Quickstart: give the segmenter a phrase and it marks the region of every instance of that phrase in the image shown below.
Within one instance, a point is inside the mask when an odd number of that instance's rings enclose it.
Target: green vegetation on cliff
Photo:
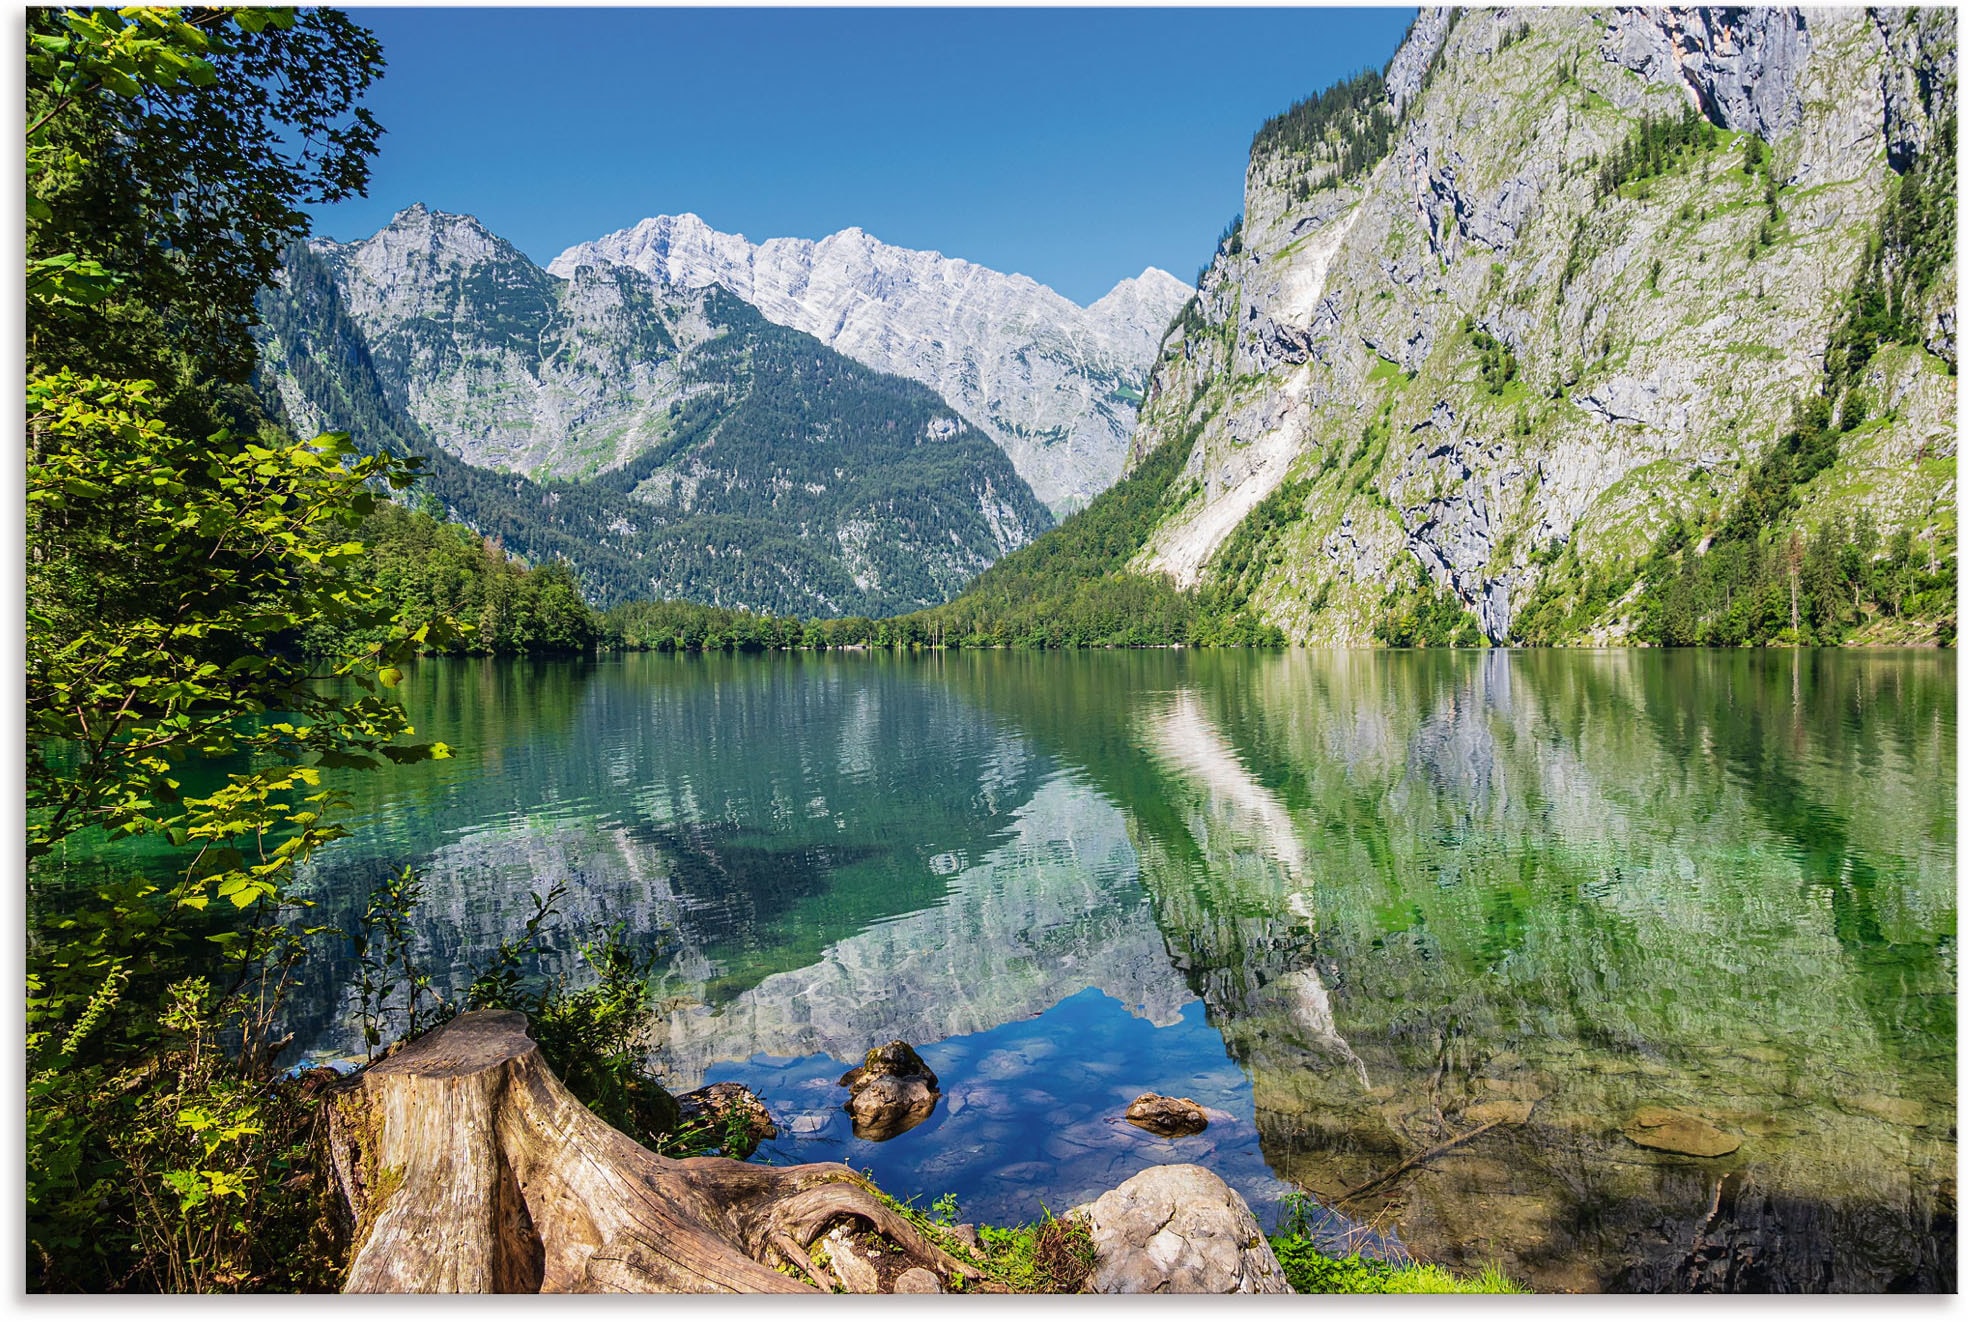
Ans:
[[[1596,178],[1599,197],[1615,193],[1629,183],[1655,177],[1686,165],[1702,152],[1713,151],[1725,141],[1723,132],[1689,107],[1678,117],[1656,118],[1653,114],[1644,112],[1632,136],[1600,164]],[[1764,159],[1760,142],[1751,140],[1756,145],[1745,155],[1744,172],[1752,172]]]
[[[1481,647],[1487,645],[1477,621],[1453,593],[1436,586],[1421,569],[1419,562],[1409,561],[1405,581],[1399,578],[1390,585],[1373,628],[1376,640],[1393,647]]]
[[[1187,625],[1193,607],[1165,581],[1129,574],[1124,567],[1153,529],[1163,511],[1163,500],[1186,458],[1179,446],[1165,446],[1147,456],[1129,473],[1051,533],[1010,554],[979,576],[955,602],[926,614],[947,636],[964,641],[1015,642],[1057,639],[1053,644],[1162,641]]]
[[[1381,73],[1369,69],[1298,103],[1264,123],[1253,139],[1252,154],[1290,155],[1327,168],[1308,170],[1295,184],[1295,194],[1302,199],[1318,189],[1331,187],[1383,159],[1392,144],[1396,120]]]
[[[1676,518],[1657,541],[1640,570],[1646,582],[1638,603],[1638,637],[1660,645],[1835,644],[1871,627],[1888,639],[1928,634],[1945,645],[1953,641],[1956,625],[1956,544],[1951,521],[1923,529],[1901,528],[1882,540],[1871,513],[1834,513],[1806,529],[1797,513],[1811,484],[1834,465],[1845,440],[1874,420],[1864,384],[1867,366],[1889,345],[1921,346],[1921,310],[1947,270],[1954,242],[1953,118],[1933,151],[1917,156],[1899,178],[1841,310],[1819,383],[1796,406],[1790,425],[1758,460],[1726,514],[1695,528]]]

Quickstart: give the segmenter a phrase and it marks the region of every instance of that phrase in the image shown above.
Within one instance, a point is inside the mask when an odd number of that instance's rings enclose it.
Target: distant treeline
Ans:
[[[1162,575],[1141,575],[1125,568],[1163,514],[1163,497],[1186,459],[1187,443],[1168,443],[1130,473],[1053,531],[1007,555],[977,577],[959,598],[942,606],[888,619],[851,618],[807,621],[699,606],[683,602],[632,603],[609,610],[602,618],[603,646],[646,650],[765,650],[854,646],[1064,648],[1187,645],[1283,645],[1282,632],[1256,622],[1242,606],[1219,592],[1183,592]]]
[[[1251,616],[1242,587],[1179,591],[1165,576],[1134,573],[1126,567],[1164,513],[1163,500],[1187,453],[1187,440],[1165,445],[1059,528],[997,561],[951,603],[902,616],[807,619],[672,600],[627,602],[599,612],[582,600],[572,572],[559,560],[530,569],[467,527],[440,522],[441,507],[426,497],[422,510],[384,505],[361,528],[375,582],[396,606],[416,617],[452,616],[469,629],[463,637],[429,650],[487,655],[544,654],[593,650],[736,651],[924,646],[1051,648],[1176,645],[1282,646],[1283,633]],[[307,639],[310,650],[323,651],[335,640],[324,625]]]
[[[1023,548],[979,580],[988,592],[931,610],[898,617],[807,619],[674,600],[629,602],[600,612],[583,599],[572,571],[560,560],[532,568],[464,525],[441,522],[429,497],[421,510],[384,502],[359,529],[371,580],[405,619],[453,619],[460,631],[436,630],[425,652],[438,655],[564,655],[602,650],[709,651],[828,650],[846,647],[1005,646],[1046,648],[1282,641],[1282,636],[1243,620],[1243,631],[1226,630],[1201,608],[1197,596],[1176,591],[1167,580],[1105,568],[1123,563],[1146,533],[1137,506],[1145,484],[1136,481],[1067,523],[1074,533],[1057,546]],[[314,624],[302,638],[304,650],[320,655],[376,641],[324,621]]]
[[[370,580],[403,618],[417,620],[449,618],[464,628],[456,638],[434,636],[424,649],[436,654],[541,655],[582,653],[592,650],[601,639],[598,615],[584,598],[571,569],[558,560],[533,569],[507,555],[501,546],[460,525],[441,522],[430,513],[383,502],[363,521],[356,538],[363,543]],[[381,642],[326,619],[314,623],[302,637],[303,650],[316,655],[340,655],[347,649]]]

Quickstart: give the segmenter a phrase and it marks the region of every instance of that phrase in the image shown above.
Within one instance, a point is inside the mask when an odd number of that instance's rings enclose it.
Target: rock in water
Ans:
[[[1681,1155],[1707,1158],[1723,1156],[1736,1151],[1741,1145],[1741,1140],[1698,1118],[1663,1107],[1647,1106],[1639,1109],[1622,1131],[1629,1140],[1641,1146]]]
[[[838,1085],[849,1088],[851,1095],[845,1107],[851,1114],[855,1136],[869,1141],[884,1141],[917,1126],[932,1113],[940,1094],[937,1077],[911,1046],[899,1040],[869,1051],[862,1065],[843,1074]]]
[[[727,1081],[709,1085],[677,1097],[679,1116],[683,1122],[706,1126],[726,1136],[726,1155],[741,1159],[750,1155],[762,1140],[776,1137],[778,1131],[762,1099],[743,1084]],[[743,1139],[736,1132],[742,1124]]]
[[[1162,1137],[1177,1137],[1199,1133],[1208,1127],[1208,1118],[1203,1108],[1191,1099],[1168,1097],[1153,1093],[1146,1093],[1136,1098],[1126,1110],[1125,1119],[1131,1124]]]
[[[1071,1214],[1087,1217],[1098,1260],[1093,1283],[1096,1293],[1291,1293],[1281,1267],[1244,1199],[1216,1175],[1199,1165],[1175,1164],[1149,1168]]]

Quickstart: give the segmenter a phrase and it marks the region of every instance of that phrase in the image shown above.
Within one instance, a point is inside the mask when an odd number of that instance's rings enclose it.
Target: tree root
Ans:
[[[850,1168],[832,1163],[779,1168],[719,1158],[664,1159],[608,1126],[571,1095],[542,1060],[520,1013],[486,1010],[463,1015],[339,1086],[331,1096],[329,1145],[335,1174],[355,1228],[344,1289],[351,1292],[811,1292],[828,1284],[807,1250],[832,1224],[863,1222],[944,1281],[972,1270],[927,1239]]]

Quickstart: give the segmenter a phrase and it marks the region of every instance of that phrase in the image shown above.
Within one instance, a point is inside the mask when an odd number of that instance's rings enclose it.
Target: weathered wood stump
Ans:
[[[722,1158],[666,1159],[601,1121],[566,1090],[541,1058],[521,1013],[482,1010],[463,1015],[336,1088],[330,1110],[329,1140],[335,1176],[354,1225],[346,1292],[808,1292],[835,1284],[807,1251],[830,1227],[859,1223],[884,1236],[945,1283],[965,1269],[876,1196],[862,1176],[838,1163],[771,1168]]]

